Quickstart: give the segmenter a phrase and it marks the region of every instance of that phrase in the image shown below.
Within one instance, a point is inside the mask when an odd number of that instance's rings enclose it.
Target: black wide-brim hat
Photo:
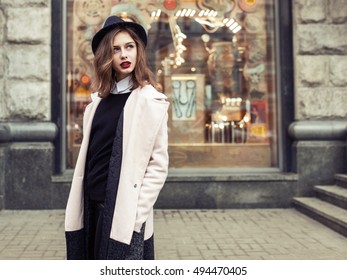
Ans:
[[[111,16],[106,19],[106,20],[103,26],[94,36],[92,40],[92,50],[94,54],[95,54],[99,45],[103,38],[107,33],[115,28],[122,27],[130,27],[135,30],[135,31],[144,44],[145,48],[147,44],[147,35],[145,30],[141,25],[134,22],[131,22],[125,21],[120,18],[116,16]]]

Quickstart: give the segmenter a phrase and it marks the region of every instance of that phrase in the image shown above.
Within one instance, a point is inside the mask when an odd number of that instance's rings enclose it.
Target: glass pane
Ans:
[[[197,1],[187,0],[176,1],[172,0],[160,1],[83,1],[68,1],[68,86],[67,91],[68,167],[73,168],[82,137],[82,118],[84,108],[89,101],[93,56],[91,51],[90,42],[93,35],[102,25],[104,20],[111,14],[137,21],[148,28],[148,42],[147,51],[150,64],[171,104],[169,111],[169,148],[171,168],[259,167],[277,167],[278,144],[277,139],[277,125],[274,42],[274,0]]]

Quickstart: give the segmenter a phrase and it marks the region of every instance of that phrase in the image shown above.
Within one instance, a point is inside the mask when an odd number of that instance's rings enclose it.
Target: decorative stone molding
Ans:
[[[346,139],[347,135],[347,121],[325,121],[298,121],[291,124],[289,128],[289,134],[293,139],[298,140],[342,140]]]
[[[48,122],[15,122],[1,123],[0,121],[0,143],[13,142],[53,142],[56,136],[58,131],[57,127],[54,123]]]

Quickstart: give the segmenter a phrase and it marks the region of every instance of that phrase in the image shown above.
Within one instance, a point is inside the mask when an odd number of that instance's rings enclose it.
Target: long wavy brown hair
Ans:
[[[159,90],[162,88],[156,83],[154,74],[149,68],[144,44],[137,34],[134,29],[127,27],[120,27],[112,30],[106,34],[100,43],[96,51],[93,63],[94,67],[94,79],[92,85],[92,90],[98,92],[100,97],[104,98],[108,96],[113,88],[116,81],[116,74],[112,66],[113,54],[114,56],[113,47],[113,42],[116,35],[123,31],[127,32],[135,42],[137,47],[137,52],[136,65],[134,70],[132,73],[132,78],[133,86],[131,90],[150,84]]]

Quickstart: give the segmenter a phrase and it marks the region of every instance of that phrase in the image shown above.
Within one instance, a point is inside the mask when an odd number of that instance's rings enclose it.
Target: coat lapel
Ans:
[[[134,90],[128,99],[124,109],[123,146],[123,152],[121,172],[119,183],[115,212],[113,218],[113,224],[111,232],[111,238],[129,244],[135,225],[139,193],[151,154],[156,136],[161,125],[166,116],[169,103],[166,100],[165,95],[161,94],[154,90],[152,86],[146,86],[142,88]]]

